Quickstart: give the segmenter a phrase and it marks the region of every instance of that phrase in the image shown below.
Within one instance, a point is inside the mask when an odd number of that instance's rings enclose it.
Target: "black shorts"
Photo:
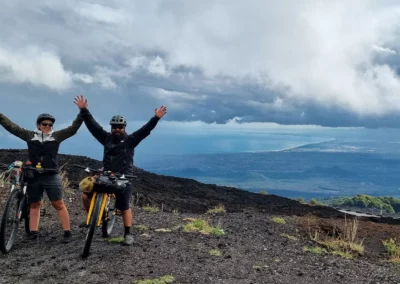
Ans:
[[[121,211],[124,211],[129,209],[130,207],[130,203],[132,196],[132,185],[128,183],[124,191],[116,196],[116,208]],[[93,193],[88,193],[82,192],[90,199],[91,199],[93,195]]]
[[[63,196],[63,190],[61,182],[61,178],[59,174],[42,174],[44,175],[39,175],[32,181],[28,182],[27,190],[28,200],[28,204],[39,202],[43,199],[43,194],[45,190],[50,201],[55,201],[62,200]]]

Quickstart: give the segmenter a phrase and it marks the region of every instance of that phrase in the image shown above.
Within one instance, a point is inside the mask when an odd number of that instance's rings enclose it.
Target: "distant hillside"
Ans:
[[[320,201],[324,204],[336,207],[350,207],[364,209],[374,209],[381,210],[384,212],[391,214],[400,213],[400,199],[392,197],[375,197],[363,194],[360,194],[352,197],[330,198],[323,199]]]
[[[276,214],[281,214],[303,216],[308,214],[312,214],[323,217],[334,217],[341,216],[343,214],[332,208],[321,206],[311,206],[286,198],[274,195],[265,195],[237,189],[232,187],[218,186],[214,184],[206,184],[190,179],[159,175],[148,172],[135,167],[135,173],[138,177],[135,186],[134,198],[137,205],[141,206],[151,204],[162,205],[165,211],[172,211],[176,209],[182,212],[204,213],[210,208],[219,204],[224,204],[228,211],[232,212],[237,211],[241,211],[246,208],[252,208],[264,212]],[[102,166],[101,162],[87,157],[68,155],[59,155],[59,166],[66,164],[65,168],[71,181],[73,188],[78,188],[79,181],[84,177],[84,172],[72,166],[74,164],[86,165],[95,168],[99,168]],[[27,160],[27,150],[12,150],[0,149],[0,170],[5,170],[7,166],[16,160]]]

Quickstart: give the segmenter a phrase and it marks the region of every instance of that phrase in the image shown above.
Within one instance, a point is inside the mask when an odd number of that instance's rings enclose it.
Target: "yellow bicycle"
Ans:
[[[111,234],[115,221],[117,210],[115,206],[116,202],[116,196],[124,191],[127,186],[129,186],[130,178],[135,178],[135,176],[120,174],[109,171],[97,170],[79,165],[73,165],[76,167],[83,169],[87,172],[92,174],[89,178],[93,179],[92,198],[86,220],[86,224],[88,227],[82,257],[85,258],[89,255],[91,244],[96,227],[101,227],[103,236],[108,236]]]

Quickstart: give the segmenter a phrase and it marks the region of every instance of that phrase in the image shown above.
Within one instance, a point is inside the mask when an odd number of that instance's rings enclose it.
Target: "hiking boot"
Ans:
[[[61,240],[61,244],[62,243],[66,244],[71,242],[72,238],[72,235],[70,231],[66,232],[64,232],[63,239]]]
[[[87,228],[90,226],[86,224],[86,221],[83,222],[81,222],[78,227],[81,228]]]
[[[129,246],[135,243],[135,239],[133,235],[131,234],[127,234],[124,238],[124,240],[122,244],[122,245],[127,246]]]

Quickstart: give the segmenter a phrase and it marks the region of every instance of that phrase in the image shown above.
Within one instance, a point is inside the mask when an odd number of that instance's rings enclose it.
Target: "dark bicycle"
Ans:
[[[46,173],[58,173],[57,169],[48,169],[33,167],[29,161],[24,164],[20,161],[13,163],[13,167],[9,170],[9,174],[7,178],[11,184],[9,197],[8,197],[1,221],[0,232],[0,250],[4,253],[9,253],[13,246],[19,229],[19,225],[23,219],[26,233],[29,234],[30,230],[29,223],[30,217],[29,213],[30,209],[27,198],[27,188],[28,184],[36,175]]]
[[[135,176],[116,173],[109,171],[97,170],[79,165],[74,165],[74,166],[82,169],[91,174],[94,181],[94,185],[92,191],[93,197],[92,195],[90,206],[86,220],[86,225],[88,226],[83,253],[81,257],[85,258],[89,255],[91,244],[96,227],[101,227],[103,236],[109,236],[111,233],[115,222],[115,218],[117,214],[116,203],[116,196],[124,191],[131,178],[135,178]]]

